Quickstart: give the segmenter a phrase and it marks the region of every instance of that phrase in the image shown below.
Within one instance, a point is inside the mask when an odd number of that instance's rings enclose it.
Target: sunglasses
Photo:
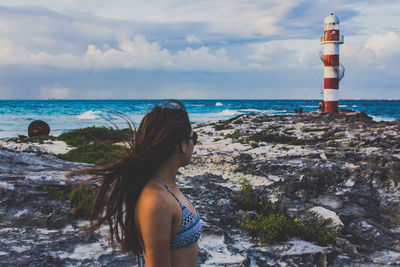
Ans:
[[[192,139],[193,140],[193,144],[196,145],[198,137],[197,133],[193,131],[193,135],[188,137],[188,139]]]

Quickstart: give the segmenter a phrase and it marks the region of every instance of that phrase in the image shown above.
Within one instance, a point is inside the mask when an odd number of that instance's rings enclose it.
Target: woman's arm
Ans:
[[[156,267],[160,266],[165,267],[170,267],[171,265],[170,245],[171,231],[173,216],[172,207],[168,204],[170,203],[165,195],[153,191],[141,197],[138,207],[138,220],[141,233],[144,242],[144,246],[146,265],[149,267]]]

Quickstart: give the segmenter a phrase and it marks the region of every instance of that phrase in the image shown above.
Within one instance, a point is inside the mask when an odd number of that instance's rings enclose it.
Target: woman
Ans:
[[[147,266],[197,266],[198,242],[201,232],[201,224],[198,212],[180,191],[176,183],[176,175],[179,168],[188,164],[191,158],[197,139],[197,134],[192,130],[188,115],[182,103],[178,101],[171,101],[165,105],[158,105],[149,113],[145,115],[135,135],[134,145],[127,157],[115,163],[109,165],[78,171],[73,174],[89,174],[92,178],[86,182],[95,182],[99,185],[91,216],[91,229],[97,229],[106,221],[109,226],[109,241],[117,240],[123,253],[131,252],[138,256],[139,266],[145,262]]]

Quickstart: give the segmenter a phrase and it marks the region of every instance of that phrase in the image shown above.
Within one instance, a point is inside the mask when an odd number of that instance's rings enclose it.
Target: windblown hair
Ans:
[[[89,179],[83,183],[88,184],[94,184],[98,185],[94,202],[91,213],[89,229],[94,230],[98,229],[102,224],[107,223],[109,227],[109,243],[113,244],[115,239],[118,242],[123,253],[130,252],[139,255],[142,251],[138,239],[138,234],[135,227],[134,210],[139,196],[143,188],[161,164],[173,154],[179,143],[189,137],[191,130],[191,126],[188,115],[183,104],[175,100],[171,100],[167,103],[162,105],[156,105],[151,112],[146,114],[135,134],[133,146],[126,157],[118,161],[104,166],[82,169],[71,172],[69,176],[82,175],[90,175]]]

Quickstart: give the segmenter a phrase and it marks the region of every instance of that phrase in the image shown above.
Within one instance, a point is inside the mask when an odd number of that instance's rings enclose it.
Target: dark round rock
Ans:
[[[50,129],[49,125],[45,122],[41,120],[36,120],[32,122],[31,122],[28,128],[28,136],[31,137],[45,135],[49,135],[50,131]]]

